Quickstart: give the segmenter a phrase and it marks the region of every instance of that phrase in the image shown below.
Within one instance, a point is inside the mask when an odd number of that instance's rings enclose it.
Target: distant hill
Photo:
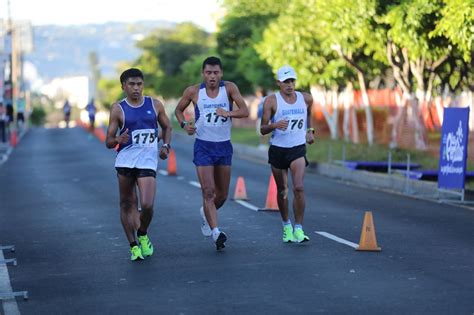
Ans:
[[[94,50],[98,55],[102,76],[113,76],[116,72],[116,64],[121,61],[131,61],[139,56],[140,50],[136,48],[135,43],[154,29],[173,27],[173,23],[161,21],[144,21],[133,23],[125,23],[113,22],[102,24],[97,24],[66,26],[49,25],[33,27],[34,39],[34,52],[25,56],[25,60],[32,62],[37,68],[39,74],[45,82],[56,77],[83,75],[89,75],[88,54]]]

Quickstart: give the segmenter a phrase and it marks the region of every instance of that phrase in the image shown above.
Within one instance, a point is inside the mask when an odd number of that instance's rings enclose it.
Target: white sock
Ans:
[[[302,229],[302,225],[300,224],[295,224],[294,228],[297,229]]]
[[[291,220],[286,220],[288,221],[282,221],[283,226],[287,225],[291,225]]]
[[[218,227],[216,227],[212,229],[212,236],[214,241],[216,241],[220,233],[220,231]]]

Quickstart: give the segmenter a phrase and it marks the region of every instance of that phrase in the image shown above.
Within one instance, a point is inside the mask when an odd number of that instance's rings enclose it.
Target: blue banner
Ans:
[[[464,108],[445,108],[444,113],[442,129],[442,134],[440,146],[440,154],[438,176],[438,188],[460,189],[464,189],[467,159],[467,153],[469,129],[468,123],[469,121],[469,107]]]

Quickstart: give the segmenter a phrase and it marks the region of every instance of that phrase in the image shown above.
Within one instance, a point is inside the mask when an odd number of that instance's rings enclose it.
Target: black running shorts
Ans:
[[[306,157],[306,144],[301,145],[289,148],[285,148],[271,145],[268,152],[268,163],[274,167],[278,169],[288,169],[293,161],[301,157],[304,157],[306,166],[309,164]]]
[[[149,169],[130,168],[120,167],[116,167],[117,174],[127,177],[139,178],[142,177],[155,177],[156,179],[156,171]]]

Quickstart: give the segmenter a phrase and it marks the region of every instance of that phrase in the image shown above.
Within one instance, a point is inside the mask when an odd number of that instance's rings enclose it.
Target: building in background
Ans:
[[[50,82],[43,85],[40,89],[41,93],[45,95],[51,99],[57,101],[55,102],[57,109],[61,108],[66,98],[68,99],[72,106],[81,109],[85,108],[89,100],[89,78],[86,76],[76,76],[72,77],[55,78]]]

